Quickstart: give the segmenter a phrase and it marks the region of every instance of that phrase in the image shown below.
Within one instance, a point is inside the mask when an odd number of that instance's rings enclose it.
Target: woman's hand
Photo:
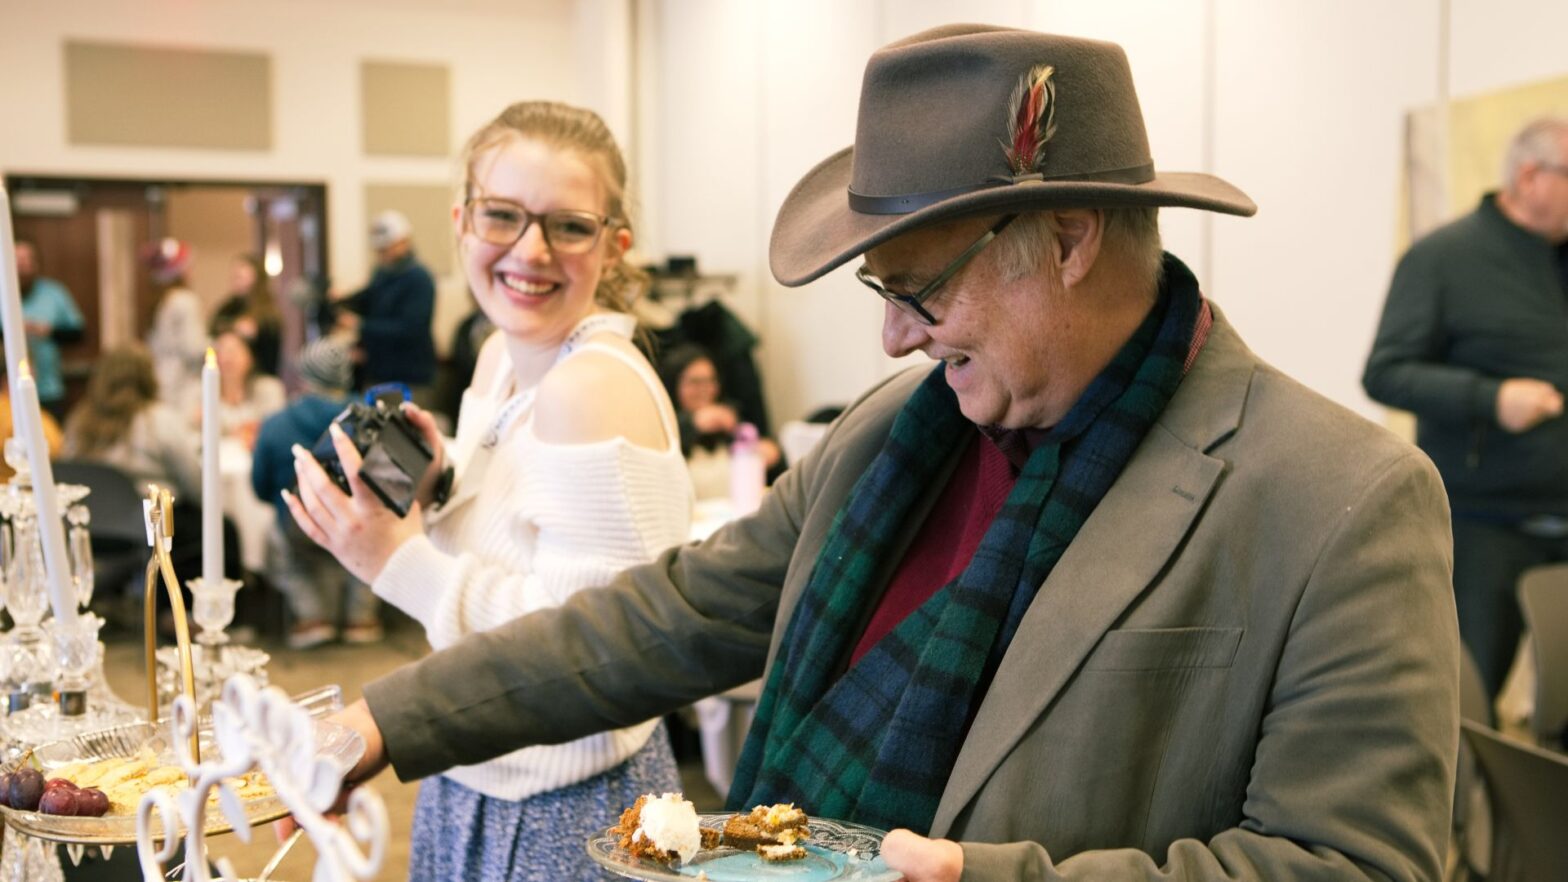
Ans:
[[[407,540],[424,532],[420,505],[416,500],[406,517],[400,518],[380,501],[360,477],[361,456],[336,423],[328,429],[352,494],[344,494],[310,453],[298,444],[293,447],[295,469],[298,480],[298,496],[285,490],[282,495],[293,517],[304,533],[319,545],[331,552],[342,565],[367,585],[377,578],[394,552]]]
[[[431,414],[411,402],[404,402],[401,406],[402,412],[421,434],[427,446],[433,453],[432,462],[418,483],[415,497],[422,506],[428,506],[432,503],[435,488],[438,483],[445,468],[444,453],[444,443],[434,418]]]
[[[890,869],[902,873],[906,882],[958,882],[962,875],[964,856],[962,847],[952,840],[927,838],[906,829],[896,829],[887,834],[880,849],[881,856]]]
[[[724,404],[715,403],[701,406],[692,413],[693,424],[699,432],[706,434],[733,432],[738,424],[738,416],[734,408]]]

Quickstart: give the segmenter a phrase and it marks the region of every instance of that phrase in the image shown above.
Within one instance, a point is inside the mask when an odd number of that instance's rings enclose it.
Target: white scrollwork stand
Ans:
[[[172,797],[161,789],[142,796],[137,815],[137,849],[144,882],[165,882],[163,865],[177,853],[183,823],[186,864],[181,878],[187,882],[211,882],[204,831],[209,794],[217,790],[219,807],[242,841],[249,842],[250,830],[242,804],[224,780],[260,768],[279,797],[312,842],[319,855],[313,876],[314,882],[347,882],[371,879],[379,870],[386,854],[389,824],[381,796],[363,786],[352,791],[342,825],[325,816],[337,797],[346,769],[330,757],[318,756],[314,724],[308,713],[275,687],[260,690],[248,676],[236,675],[224,684],[220,700],[212,704],[212,724],[217,756],[201,762],[189,749],[197,731],[197,709],[189,697],[181,695],[173,702],[172,739],[181,766],[192,776],[192,786]],[[215,863],[224,882],[236,882],[231,860],[221,858]],[[162,847],[154,843],[154,811],[162,827]]]

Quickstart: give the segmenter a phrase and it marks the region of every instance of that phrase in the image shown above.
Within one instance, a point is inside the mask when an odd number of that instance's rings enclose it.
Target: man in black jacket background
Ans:
[[[359,388],[396,381],[409,387],[420,405],[428,406],[436,368],[435,348],[431,330],[435,300],[435,286],[430,272],[416,259],[411,240],[412,228],[406,217],[397,211],[383,211],[372,222],[370,239],[377,256],[377,268],[366,287],[338,301],[337,305],[352,316],[339,311],[339,321],[358,328]]]
[[[1475,210],[1415,242],[1397,266],[1363,380],[1369,397],[1416,414],[1418,445],[1432,458],[1444,480],[1452,506],[1455,553],[1454,579],[1461,636],[1472,652],[1491,695],[1496,696],[1507,674],[1523,625],[1514,592],[1521,572],[1533,566],[1568,559],[1568,420],[1563,420],[1563,391],[1568,386],[1568,190],[1568,118],[1544,118],[1531,123],[1514,136],[1505,159],[1501,192],[1487,194]]]

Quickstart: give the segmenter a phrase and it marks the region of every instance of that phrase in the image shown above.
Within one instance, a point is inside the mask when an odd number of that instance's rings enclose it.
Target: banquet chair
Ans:
[[[112,604],[119,598],[127,584],[142,577],[149,553],[141,496],[130,477],[115,467],[96,462],[65,460],[52,464],[56,482],[84,485],[91,491],[84,502],[90,514],[89,533],[94,565],[95,597],[102,597]]]
[[[1536,668],[1536,687],[1532,729],[1538,743],[1555,748],[1563,747],[1568,724],[1568,564],[1555,564],[1528,569],[1520,579],[1518,598],[1526,626],[1531,634]]]
[[[1495,827],[1488,880],[1492,882],[1534,882],[1562,878],[1568,863],[1568,837],[1561,832],[1568,823],[1568,757],[1506,738],[1489,728],[1465,719],[1462,723],[1464,738],[1473,750],[1482,776],[1487,784]]]
[[[1462,737],[1458,751],[1452,819],[1451,839],[1453,860],[1446,878],[1450,880],[1485,878],[1491,847],[1491,822],[1484,791],[1479,785],[1474,755]],[[1459,682],[1461,719],[1472,721],[1490,729],[1494,727],[1495,721],[1491,702],[1473,656],[1466,645],[1461,644]]]

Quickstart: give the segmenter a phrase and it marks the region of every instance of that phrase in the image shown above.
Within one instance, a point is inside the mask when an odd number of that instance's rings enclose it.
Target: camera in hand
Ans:
[[[414,501],[418,483],[433,460],[433,453],[427,446],[420,432],[403,413],[399,405],[405,396],[398,390],[380,391],[372,389],[364,402],[353,402],[333,420],[356,447],[361,457],[360,478],[386,506],[401,517],[407,514]],[[316,441],[310,452],[345,493],[352,492],[328,431]]]

